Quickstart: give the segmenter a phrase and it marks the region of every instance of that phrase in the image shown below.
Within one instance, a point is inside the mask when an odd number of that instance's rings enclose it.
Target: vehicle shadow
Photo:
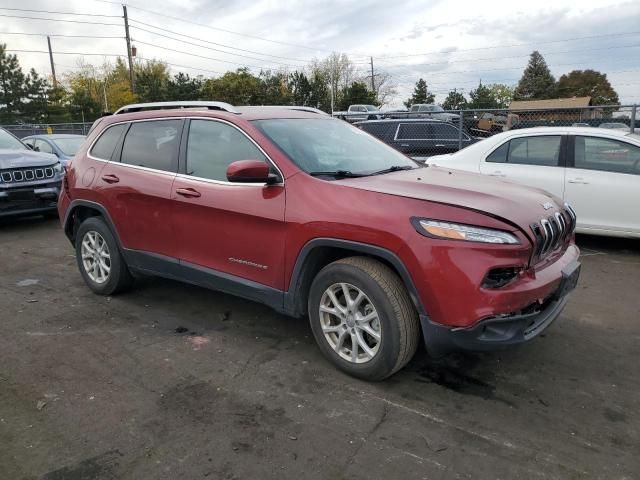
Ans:
[[[9,233],[19,231],[36,230],[40,229],[44,226],[60,226],[57,216],[41,215],[34,215],[32,216],[0,217],[0,234],[5,233]]]
[[[588,250],[598,252],[606,251],[614,253],[640,253],[640,240],[632,238],[609,237],[581,234],[576,234],[576,244],[584,251]]]

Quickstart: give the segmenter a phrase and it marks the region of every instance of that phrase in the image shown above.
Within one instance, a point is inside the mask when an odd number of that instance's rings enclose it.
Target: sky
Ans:
[[[605,73],[625,104],[640,103],[640,0],[544,0],[532,1],[455,0],[358,0],[295,1],[291,0],[125,0],[128,7],[133,42],[140,58],[166,61],[173,72],[183,71],[191,75],[218,76],[226,71],[246,66],[256,73],[263,69],[301,69],[313,59],[321,59],[333,52],[344,52],[356,63],[359,74],[368,75],[372,56],[376,73],[388,72],[397,86],[398,93],[389,106],[399,106],[410,95],[417,80],[423,77],[439,103],[453,87],[466,94],[480,82],[516,84],[532,50],[542,52],[555,78],[574,69],[595,69]],[[101,0],[3,0],[0,10],[0,40],[10,50],[47,51],[46,34],[78,37],[51,37],[57,76],[77,69],[79,59],[97,65],[126,53],[121,3]],[[16,52],[24,70],[34,67],[41,74],[50,74],[48,53]],[[45,10],[51,13],[16,10]]]

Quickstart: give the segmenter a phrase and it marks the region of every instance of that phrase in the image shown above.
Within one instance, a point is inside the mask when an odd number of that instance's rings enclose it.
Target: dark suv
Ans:
[[[152,274],[204,286],[260,302],[292,316],[308,316],[321,352],[342,370],[361,378],[382,380],[409,362],[422,336],[430,353],[438,355],[453,349],[485,350],[527,341],[537,336],[560,314],[579,276],[578,251],[573,239],[575,216],[571,209],[549,194],[484,176],[421,165],[345,122],[318,113],[287,107],[238,107],[216,102],[190,103],[131,105],[98,122],[69,168],[58,206],[64,230],[75,248],[78,266],[87,285],[98,294],[109,295],[126,289],[138,273]]]
[[[0,217],[7,216],[38,214],[56,214],[57,199],[59,195],[64,171],[57,157],[46,153],[35,152],[26,147],[20,140],[0,127]]]
[[[460,132],[459,125],[450,123],[445,121],[425,119],[389,119],[365,121],[356,123],[356,126],[386,143],[397,150],[413,157],[437,155],[454,152],[476,142],[476,139],[467,134],[464,130]]]

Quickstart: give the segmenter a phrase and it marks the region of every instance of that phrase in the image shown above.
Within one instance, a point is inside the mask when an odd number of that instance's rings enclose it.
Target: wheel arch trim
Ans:
[[[304,270],[306,266],[306,260],[315,248],[332,247],[344,250],[349,250],[385,260],[397,271],[410,296],[411,300],[419,314],[426,315],[426,311],[419,296],[411,275],[399,256],[390,250],[379,246],[348,240],[322,237],[310,240],[303,246],[298,255],[290,278],[288,288],[284,296],[284,312],[296,316],[301,314],[297,305],[299,298],[298,293],[301,281],[304,277]]]
[[[64,233],[73,245],[74,241],[70,228],[74,219],[73,213],[80,207],[86,207],[98,211],[104,219],[111,231],[117,243],[119,248],[122,248],[121,242],[116,228],[106,208],[100,204],[101,203],[85,200],[73,200],[67,209],[63,223]]]

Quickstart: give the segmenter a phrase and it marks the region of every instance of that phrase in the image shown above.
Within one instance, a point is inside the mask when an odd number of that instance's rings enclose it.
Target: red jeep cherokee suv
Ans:
[[[236,107],[218,102],[167,103],[130,105],[97,122],[67,171],[58,206],[65,233],[75,247],[78,265],[85,282],[97,294],[110,295],[129,287],[136,273],[153,274],[215,289],[262,303],[291,316],[308,316],[322,354],[347,373],[366,379],[383,379],[409,362],[422,335],[428,352],[437,356],[453,349],[486,350],[530,340],[544,330],[561,312],[579,276],[578,249],[574,243],[575,215],[571,208],[545,192],[474,174],[433,167],[424,167],[361,130],[314,109],[302,107]]]

